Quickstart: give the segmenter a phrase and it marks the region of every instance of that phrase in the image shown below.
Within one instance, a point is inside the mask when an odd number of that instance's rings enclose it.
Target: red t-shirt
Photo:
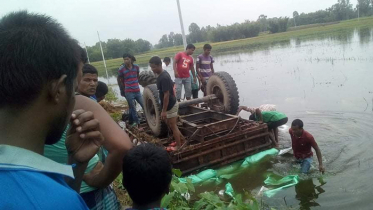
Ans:
[[[178,74],[179,76],[179,78],[189,78],[190,76],[190,72],[189,74],[190,68],[190,67],[194,65],[193,59],[191,56],[186,54],[186,52],[181,52],[177,53],[174,60],[175,60]]]
[[[294,135],[292,130],[290,127],[289,131],[292,141],[292,146],[295,158],[299,159],[303,159],[308,158],[313,156],[312,148],[310,147],[316,147],[317,145],[312,135],[306,131],[304,129],[301,137],[298,137]]]

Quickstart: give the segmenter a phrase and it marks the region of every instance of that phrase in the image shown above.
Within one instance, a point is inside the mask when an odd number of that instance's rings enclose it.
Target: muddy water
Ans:
[[[326,169],[326,173],[322,176],[317,170],[317,158],[314,157],[313,169],[310,175],[301,177],[302,181],[297,185],[283,190],[271,198],[262,197],[264,202],[278,209],[373,209],[373,184],[372,180],[373,176],[373,138],[373,70],[373,34],[371,29],[366,28],[339,32],[341,33],[327,37],[316,37],[311,40],[293,40],[257,52],[238,52],[234,54],[215,56],[215,71],[228,71],[236,81],[240,95],[240,105],[255,106],[267,103],[276,104],[279,111],[286,113],[289,118],[288,124],[280,129],[280,143],[282,147],[290,147],[290,138],[287,132],[292,119],[299,118],[304,121],[306,130],[313,134],[321,149]],[[292,162],[292,156],[288,154],[283,156],[263,161],[229,181],[237,192],[249,191],[253,193],[258,192],[268,174],[275,174],[283,176],[298,173]],[[224,189],[225,182],[219,185],[210,185],[198,188],[198,192]],[[242,117],[248,117],[248,113],[242,113]]]

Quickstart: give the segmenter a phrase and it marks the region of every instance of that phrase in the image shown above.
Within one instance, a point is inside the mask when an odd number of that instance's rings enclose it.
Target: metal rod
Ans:
[[[104,56],[103,50],[102,47],[100,38],[98,30],[97,33],[99,41],[101,51],[104,65],[106,73],[108,83],[108,87],[110,85],[110,81],[109,80],[107,68],[106,63]]]
[[[214,94],[212,95],[210,95],[200,98],[189,100],[184,101],[179,103],[179,107],[182,108],[186,107],[190,105],[193,105],[205,102],[209,102],[209,101],[217,98]]]

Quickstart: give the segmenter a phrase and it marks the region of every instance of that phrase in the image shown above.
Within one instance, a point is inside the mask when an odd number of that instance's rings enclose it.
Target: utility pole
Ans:
[[[179,0],[176,0],[177,2],[179,17],[181,28],[183,40],[184,50],[185,50],[187,45],[185,33],[184,28],[182,16],[180,5]]]
[[[104,65],[106,73],[107,78],[108,86],[110,85],[108,74],[106,63],[104,56],[104,55],[101,42],[98,30],[97,32],[98,38],[99,39],[100,47],[102,55]]]
[[[85,50],[87,55],[88,61],[89,65],[90,63],[90,61],[87,49],[85,42],[84,41]]]

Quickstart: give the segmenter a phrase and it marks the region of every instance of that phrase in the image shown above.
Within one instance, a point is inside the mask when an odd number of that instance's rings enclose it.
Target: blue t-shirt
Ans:
[[[80,210],[81,209],[87,210],[88,208],[83,200],[78,193],[69,187],[64,180],[64,176],[68,176],[73,178],[73,174],[71,166],[63,165],[55,162],[43,156],[28,150],[16,147],[5,145],[0,145],[0,209],[51,209],[55,210],[74,209]]]

